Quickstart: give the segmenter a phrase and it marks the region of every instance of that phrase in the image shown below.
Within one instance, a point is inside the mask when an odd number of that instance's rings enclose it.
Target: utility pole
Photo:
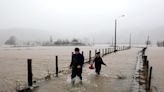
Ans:
[[[150,45],[149,35],[148,35],[146,43],[146,47],[148,47],[149,43]]]
[[[131,34],[130,32],[129,44],[129,48],[131,48]]]
[[[116,40],[117,36],[117,19],[115,19],[115,35],[114,48],[114,52],[117,52],[116,46],[117,48],[117,38]],[[118,17],[118,19],[125,16],[126,15],[122,15]]]
[[[113,43],[113,36],[112,39],[112,46],[111,44],[112,48],[114,46]]]
[[[117,36],[116,38],[117,34],[116,35],[117,31],[116,33],[117,27],[117,19],[115,19],[115,35],[114,48],[114,52],[118,51],[116,49],[116,43],[117,39],[116,41]]]

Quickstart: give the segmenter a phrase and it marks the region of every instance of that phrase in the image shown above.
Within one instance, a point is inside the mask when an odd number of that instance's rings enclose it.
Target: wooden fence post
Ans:
[[[32,70],[32,59],[28,59],[27,61],[28,65],[27,63],[28,73],[28,86],[32,86],[33,84],[33,80],[32,75],[33,77]]]
[[[84,52],[82,50],[82,55],[84,55]]]
[[[150,90],[151,85],[151,81],[152,71],[152,67],[150,67],[149,77],[148,86],[148,90]]]
[[[147,56],[142,56],[143,58],[143,65],[146,66],[147,62]]]
[[[96,56],[97,50],[96,48],[95,52],[95,56]]]
[[[91,49],[89,52],[89,64],[91,61]]]
[[[102,49],[102,58],[104,55],[104,49]]]
[[[58,56],[56,56],[56,77],[58,77]]]

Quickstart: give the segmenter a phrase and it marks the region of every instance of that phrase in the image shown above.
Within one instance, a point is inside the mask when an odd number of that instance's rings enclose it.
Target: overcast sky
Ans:
[[[107,42],[111,42],[112,38],[114,35],[114,20],[117,19],[118,21],[117,29],[118,37],[118,42],[128,42],[130,32],[132,35],[132,39],[133,43],[144,43],[146,39],[148,34],[150,35],[150,39],[154,42],[158,40],[164,40],[164,0],[0,0],[0,41],[1,45],[5,40],[7,40],[9,36],[13,35],[17,37],[17,39],[21,41],[26,40],[48,40],[49,36],[53,36],[54,40],[59,39],[65,39],[78,38],[91,41],[93,40],[98,43]],[[124,13],[125,17],[118,18]]]

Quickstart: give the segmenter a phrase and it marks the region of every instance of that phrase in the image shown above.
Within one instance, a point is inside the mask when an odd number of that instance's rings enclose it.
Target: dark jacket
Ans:
[[[80,54],[73,54],[72,56],[72,60],[70,66],[72,68],[77,68],[78,65],[82,65],[80,66],[82,67],[84,63],[84,56],[83,55],[79,53]]]
[[[95,63],[95,68],[101,68],[101,64],[106,65],[103,61],[101,57],[96,57],[93,62]]]

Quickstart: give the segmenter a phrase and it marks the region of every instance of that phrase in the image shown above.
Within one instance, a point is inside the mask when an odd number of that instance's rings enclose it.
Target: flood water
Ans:
[[[75,47],[73,46],[63,46],[65,47],[60,46],[58,47],[17,47],[13,48],[5,47],[0,47],[0,91],[7,92],[13,92],[14,89],[15,91],[16,85],[16,81],[22,81],[23,83],[27,83],[27,59],[32,59],[33,77],[37,79],[41,78],[48,74],[48,72],[53,73],[55,72],[55,56],[58,56],[59,62],[59,70],[61,70],[65,68],[68,68],[69,65],[71,60],[71,54]],[[84,55],[87,59],[89,56],[88,57],[89,50],[92,50],[92,57],[94,54],[95,49],[99,49],[107,47],[108,46],[97,46],[93,47],[85,46],[80,46],[82,47],[78,47],[82,50],[80,51],[84,51]]]
[[[148,59],[150,63],[150,64],[153,68],[152,73],[152,84],[154,92],[164,92],[164,48],[162,47],[157,48],[159,47],[150,47],[147,51]]]
[[[87,64],[84,66],[83,71],[83,85],[80,85],[78,81],[79,81],[78,77],[77,76],[75,86],[72,87],[71,84],[70,73],[67,73],[63,75],[59,75],[59,78],[55,78],[55,79],[49,82],[44,84],[38,88],[35,92],[54,92],[54,90],[58,92],[131,92],[132,83],[134,70],[135,70],[136,58],[136,56],[138,52],[140,49],[132,49],[130,50],[121,51],[119,52],[110,54],[102,58],[107,65],[108,66],[102,66],[102,68],[100,76],[97,76],[94,71],[88,68],[89,65]]]
[[[71,59],[71,53],[74,49],[76,47],[72,46],[68,46],[64,47],[33,47],[5,48],[0,47],[0,92],[15,92],[16,85],[16,81],[22,81],[23,83],[27,83],[27,60],[28,58],[32,59],[32,65],[33,75],[34,79],[39,79],[44,77],[49,73],[47,72],[54,73],[55,71],[55,56],[58,56],[59,60],[59,71],[62,70],[68,70],[66,72],[59,74],[60,78],[49,81],[46,83],[42,84],[36,92],[54,92],[55,89],[58,92],[112,92],[130,92],[132,80],[133,75],[135,67],[137,54],[140,49],[136,48],[111,54],[104,57],[103,58],[104,62],[108,65],[107,67],[103,66],[101,76],[97,77],[95,74],[94,70],[89,70],[87,64],[83,70],[84,84],[85,85],[81,86],[77,85],[76,87],[72,88],[70,85],[70,72],[68,67],[70,63]],[[164,87],[163,89],[164,81],[164,67],[163,69],[164,61],[163,63],[164,57],[164,48],[156,48],[152,47],[147,50],[146,53],[148,55],[148,59],[150,62],[151,66],[153,66],[153,74],[152,83],[153,89],[157,91],[158,92],[164,92]],[[94,56],[94,53],[95,49],[101,49],[109,47],[107,46],[96,46],[92,47],[86,46],[85,46],[78,47],[82,50],[80,51],[84,51],[84,57],[86,58],[90,57],[88,56],[89,50],[92,50],[92,56]]]

